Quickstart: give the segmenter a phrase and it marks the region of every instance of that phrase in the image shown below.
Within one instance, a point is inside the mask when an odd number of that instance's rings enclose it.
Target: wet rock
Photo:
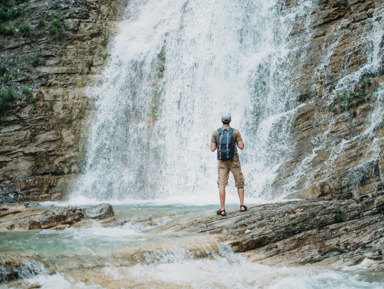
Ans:
[[[372,113],[381,102],[378,96],[366,92],[384,82],[383,72],[380,63],[377,63],[378,70],[363,74],[362,66],[374,64],[369,60],[377,55],[372,49],[372,43],[383,49],[383,42],[377,41],[374,30],[381,31],[381,17],[384,7],[384,1],[346,1],[342,0],[328,1],[319,1],[312,14],[311,37],[308,48],[300,55],[297,86],[294,90],[297,95],[297,102],[303,104],[296,112],[293,133],[294,150],[290,160],[279,169],[279,174],[274,181],[275,192],[279,192],[289,184],[295,184],[289,190],[292,198],[321,199],[345,199],[381,191],[383,187],[382,166],[383,162],[384,142],[382,138],[383,127],[381,119],[375,119]],[[349,95],[348,104],[345,109],[339,105],[343,95]],[[364,76],[373,84],[369,89],[362,89]],[[365,101],[356,101],[356,96],[364,92]],[[294,28],[292,34],[301,34],[300,28]],[[350,77],[351,81],[344,81]]]
[[[86,217],[90,218],[91,219],[95,219],[102,220],[111,217],[115,216],[114,210],[110,204],[101,204],[94,206],[90,207],[85,210]]]
[[[235,252],[241,252],[253,261],[273,265],[295,265],[314,264],[321,266],[340,268],[347,265],[354,265],[362,263],[374,270],[384,270],[384,261],[382,250],[384,243],[383,217],[381,207],[377,206],[384,194],[369,194],[358,200],[330,201],[294,201],[283,203],[261,205],[249,208],[247,212],[227,212],[227,216],[223,218],[214,217],[208,218],[198,217],[183,224],[175,223],[167,225],[161,229],[216,234],[221,241],[230,245]]]
[[[41,226],[44,230],[45,229],[56,227],[60,225],[72,225],[86,218],[85,217],[83,210],[79,208],[70,207],[68,208],[58,208],[51,211],[51,210],[47,212],[41,217],[40,218]]]
[[[24,205],[2,205],[0,208],[0,231],[22,231],[27,230],[50,229],[61,230],[76,225],[80,228],[79,224],[86,225],[86,218],[83,209],[74,207],[47,208],[36,206],[32,206],[28,207]]]
[[[42,227],[40,222],[39,221],[31,220],[28,223],[28,230],[34,230],[41,229]],[[14,226],[13,227],[14,229]]]
[[[40,274],[45,274],[49,273],[44,264],[40,262],[36,261],[26,261],[28,260],[23,261],[15,259],[7,258],[6,260],[2,260],[0,257],[0,284],[10,281],[31,277]]]
[[[96,5],[94,0],[74,1],[64,1],[59,5],[44,0],[30,1],[20,1],[10,0],[8,4],[23,10],[22,20],[31,25],[31,37],[1,35],[0,47],[1,53],[1,65],[12,75],[18,75],[7,84],[18,92],[18,101],[6,114],[1,116],[0,127],[0,203],[55,200],[65,198],[69,185],[82,166],[84,158],[85,136],[83,129],[86,125],[86,118],[91,105],[87,99],[84,89],[102,69],[106,62],[106,48],[116,25],[116,20],[121,19],[123,13],[110,13],[115,10],[123,11],[127,2],[123,0],[114,1],[98,0]],[[55,18],[60,19],[62,32],[55,36],[50,31],[50,21]],[[21,90],[24,86],[32,89],[30,97],[23,95]],[[42,18],[46,25],[36,30],[36,25]],[[93,63],[97,63],[98,69],[92,69]]]

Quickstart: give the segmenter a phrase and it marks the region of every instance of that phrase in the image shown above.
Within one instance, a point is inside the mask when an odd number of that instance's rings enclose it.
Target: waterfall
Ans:
[[[113,43],[109,63],[101,77],[101,85],[88,89],[88,95],[95,102],[95,115],[91,117],[85,167],[74,188],[74,195],[100,200],[163,199],[217,201],[217,171],[216,154],[209,151],[210,139],[213,131],[221,126],[220,118],[221,112],[230,111],[232,115],[232,127],[240,129],[246,148],[239,153],[246,182],[246,197],[251,198],[271,199],[271,185],[277,174],[277,169],[290,158],[291,146],[290,137],[295,97],[293,85],[299,74],[299,70],[293,72],[292,67],[298,68],[310,36],[309,28],[312,0],[291,1],[290,6],[285,8],[285,1],[273,0],[250,1],[214,0],[210,1],[196,0],[131,0],[128,7],[126,20],[120,24],[118,34]],[[293,25],[302,25],[303,32],[293,33]],[[230,189],[235,183],[230,178]]]

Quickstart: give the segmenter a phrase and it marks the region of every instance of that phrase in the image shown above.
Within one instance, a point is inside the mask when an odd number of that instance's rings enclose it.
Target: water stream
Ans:
[[[75,184],[71,198],[67,204],[83,205],[104,202],[113,203],[118,218],[126,220],[123,224],[106,228],[95,222],[90,228],[53,231],[12,232],[0,235],[0,251],[25,258],[25,266],[21,268],[24,278],[20,281],[8,283],[4,288],[384,288],[384,277],[364,273],[364,268],[355,268],[351,271],[334,271],[325,269],[272,267],[250,262],[213,238],[206,236],[158,231],[162,226],[176,219],[180,222],[196,216],[210,216],[217,209],[218,199],[216,181],[216,155],[209,151],[210,136],[220,125],[220,114],[226,110],[232,113],[232,127],[238,128],[242,134],[246,147],[240,154],[246,185],[246,204],[265,202],[283,198],[287,193],[273,194],[271,187],[279,167],[291,157],[292,147],[290,138],[292,121],[296,109],[294,83],[299,77],[301,62],[311,35],[311,13],[318,3],[312,0],[292,1],[288,8],[280,0],[172,0],[131,0],[128,5],[126,19],[119,25],[119,32],[112,45],[109,63],[102,75],[100,85],[89,89],[88,96],[94,100],[95,112],[90,121],[85,168]],[[238,210],[238,201],[231,179],[228,194],[228,210]],[[294,25],[301,26],[301,33],[291,33]]]
[[[384,284],[384,275],[366,274],[363,267],[347,267],[343,270],[336,271],[313,267],[272,267],[248,261],[242,254],[234,254],[228,245],[218,243],[214,236],[198,234],[184,234],[173,231],[162,231],[161,228],[168,223],[176,220],[181,223],[197,216],[210,216],[215,206],[192,206],[148,204],[141,203],[130,205],[115,205],[117,219],[128,221],[123,224],[110,227],[105,227],[95,222],[91,227],[82,229],[68,229],[60,231],[41,230],[4,233],[0,235],[0,253],[14,256],[19,260],[24,258],[23,265],[16,270],[23,279],[0,284],[0,288],[42,288],[46,289],[89,288],[240,288],[382,288]],[[229,211],[236,210],[238,206],[228,206]],[[0,268],[0,277],[2,276],[4,268]]]

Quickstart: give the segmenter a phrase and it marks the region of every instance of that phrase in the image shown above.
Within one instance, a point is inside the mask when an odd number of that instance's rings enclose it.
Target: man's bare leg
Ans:
[[[225,186],[221,186],[220,188],[219,186],[219,192],[220,200],[221,210],[225,210],[225,203],[226,193]]]
[[[244,187],[238,187],[237,189],[240,201],[240,205],[244,205]]]

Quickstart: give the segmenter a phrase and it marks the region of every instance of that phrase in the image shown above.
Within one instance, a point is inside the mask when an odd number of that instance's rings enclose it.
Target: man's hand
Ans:
[[[211,143],[210,146],[211,151],[214,152],[217,148],[217,147],[216,143]]]
[[[241,150],[245,149],[244,148],[244,144],[243,141],[241,141],[237,143],[238,148]]]

